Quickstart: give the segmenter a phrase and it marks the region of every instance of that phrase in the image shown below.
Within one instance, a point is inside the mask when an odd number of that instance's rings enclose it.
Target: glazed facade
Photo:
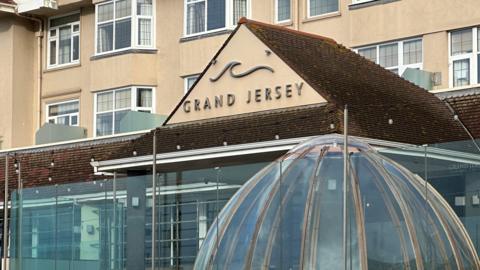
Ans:
[[[401,0],[397,1],[305,0],[289,0],[253,1],[249,0],[161,1],[126,0],[108,1],[59,0],[57,9],[31,7],[35,1],[19,1],[17,9],[24,16],[32,16],[42,21],[42,30],[38,31],[38,20],[29,20],[14,14],[15,7],[11,4],[2,4],[0,23],[3,28],[0,45],[2,68],[0,74],[2,94],[2,125],[0,129],[3,149],[34,145],[36,131],[47,122],[77,126],[85,129],[85,137],[97,137],[121,133],[123,129],[116,128],[128,111],[133,111],[168,115],[226,39],[240,17],[245,17],[329,37],[401,76],[407,68],[429,71],[428,80],[432,91],[447,91],[475,87],[479,81],[478,54],[480,50],[478,28],[480,15],[474,0],[464,1],[459,5],[450,1],[427,1]],[[76,106],[66,106],[76,101]]]

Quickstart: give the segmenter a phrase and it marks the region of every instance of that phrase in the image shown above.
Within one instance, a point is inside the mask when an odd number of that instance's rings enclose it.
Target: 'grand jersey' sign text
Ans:
[[[248,105],[249,104],[267,102],[273,102],[276,100],[291,98],[294,96],[301,96],[304,84],[302,81],[297,83],[289,84],[272,87],[268,87],[261,89],[249,90],[243,100],[237,100],[239,99],[235,94],[231,93],[218,95],[211,97],[207,97],[200,99],[185,100],[183,103],[183,110],[185,113],[189,113],[193,111],[204,111],[225,107],[232,107],[238,102],[244,102]]]

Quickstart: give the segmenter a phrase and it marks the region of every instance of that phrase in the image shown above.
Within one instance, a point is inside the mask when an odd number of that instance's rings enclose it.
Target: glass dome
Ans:
[[[379,154],[368,145],[356,140],[349,141],[349,154],[347,188],[344,194],[343,159],[343,138],[337,134],[312,139],[296,147],[281,158],[264,169],[251,179],[238,191],[221,212],[209,231],[197,257],[194,269],[402,269],[480,269],[478,258],[472,243],[460,221],[444,199],[427,183],[398,164]]]

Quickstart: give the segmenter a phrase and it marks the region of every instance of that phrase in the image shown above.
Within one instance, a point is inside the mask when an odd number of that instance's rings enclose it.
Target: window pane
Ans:
[[[470,77],[469,79],[470,73],[470,63],[469,59],[463,59],[465,60],[454,61],[453,63],[454,87],[458,86],[462,86],[469,85],[470,83]]]
[[[470,53],[472,52],[472,30],[470,29],[464,29],[466,30],[456,31],[451,33],[451,45],[452,55],[457,55],[461,54]]]
[[[379,57],[379,64],[384,67],[393,67],[398,65],[398,44],[389,44],[391,45],[386,45],[380,46]]]
[[[137,97],[137,106],[140,107],[152,107],[152,89],[148,88],[138,88]]]
[[[290,15],[291,9],[291,0],[277,0],[277,21],[283,21],[290,20],[290,19],[291,13]]]
[[[152,28],[151,19],[146,19],[140,18],[138,22],[138,44],[144,46],[148,46],[152,45]]]
[[[212,30],[222,28],[226,27],[225,26],[225,10],[226,6],[225,5],[226,1],[224,0],[208,0],[207,9],[207,30]]]
[[[477,68],[477,72],[478,82],[480,82],[480,68]],[[480,63],[480,54],[478,54],[477,57],[477,63]]]
[[[117,49],[126,48],[131,46],[131,19],[128,19],[124,20],[115,22],[115,49]]]
[[[71,120],[70,122],[72,126],[74,126],[78,125],[78,117],[77,115],[73,115],[72,117],[71,115]]]
[[[99,25],[98,27],[98,31],[97,50],[99,52],[104,52],[113,50],[113,23],[106,23],[108,24]]]
[[[62,25],[68,24],[80,21],[80,14],[78,13],[71,15],[53,19],[50,20],[50,27],[56,27]]]
[[[98,22],[102,22],[110,20],[113,20],[113,3],[108,3],[110,4],[99,5],[98,8]]]
[[[49,117],[68,114],[75,113],[79,112],[79,102],[77,101],[73,101],[73,102],[51,105],[49,106],[48,117]]]
[[[416,41],[412,41],[404,42],[403,49],[403,58],[404,64],[410,64],[421,63],[422,61],[422,41],[420,40],[414,40]]]
[[[137,14],[139,15],[148,16],[152,16],[152,0],[137,0]]]
[[[358,54],[366,58],[367,59],[376,63],[377,59],[377,51],[376,47],[372,47],[372,48],[359,49],[358,52]]]
[[[131,94],[130,89],[126,89],[124,90],[120,90],[115,92],[115,109],[119,109],[130,108],[131,106]]]
[[[310,4],[309,14],[310,16],[314,16],[328,13],[338,11],[338,0],[308,0]]]
[[[202,32],[206,31],[205,30],[205,2],[198,2],[200,3],[188,4],[187,7],[187,34],[192,34]]]
[[[113,126],[113,113],[105,113],[103,114],[98,114],[96,120],[96,132],[97,136],[109,135],[112,134]]]
[[[70,125],[70,117],[68,116],[60,116],[62,117],[58,117],[57,120],[56,124],[66,125]]]
[[[115,17],[116,19],[125,17],[130,16],[131,16],[131,0],[116,0],[115,7],[115,12],[116,10]]]
[[[97,112],[101,112],[106,111],[113,110],[113,92],[110,92],[106,93],[101,93],[97,95]]]
[[[232,25],[236,25],[238,22],[240,18],[248,16],[247,15],[247,0],[233,0],[233,20]]]
[[[73,39],[73,60],[78,60],[79,58],[79,36],[74,36]]]
[[[77,24],[75,25],[73,25],[73,32],[79,32],[79,30],[80,26]]]
[[[64,26],[66,27],[61,27],[59,30],[59,64],[62,64],[71,62],[71,27],[69,26]]]
[[[199,77],[197,74],[196,76],[192,76],[185,78],[186,82],[186,86],[185,93],[191,88],[198,78]]]
[[[115,134],[120,132],[122,127],[121,122],[126,115],[130,110],[125,110],[127,111],[119,111],[115,112],[115,119],[114,132]]]
[[[50,65],[52,65],[56,64],[56,41],[50,41],[49,45],[50,47],[50,60],[49,58]]]
[[[56,29],[52,29],[51,31],[50,29],[50,37],[55,37],[56,35],[57,30]]]

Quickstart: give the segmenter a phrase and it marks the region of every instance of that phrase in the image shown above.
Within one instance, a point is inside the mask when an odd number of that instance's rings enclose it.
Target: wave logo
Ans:
[[[215,82],[218,81],[228,70],[232,78],[241,78],[249,75],[257,71],[262,70],[266,70],[272,72],[270,73],[275,73],[272,67],[262,65],[256,66],[250,69],[243,72],[237,73],[234,72],[234,68],[242,64],[241,62],[236,61],[232,61],[227,64],[218,75],[210,79],[211,82]]]

